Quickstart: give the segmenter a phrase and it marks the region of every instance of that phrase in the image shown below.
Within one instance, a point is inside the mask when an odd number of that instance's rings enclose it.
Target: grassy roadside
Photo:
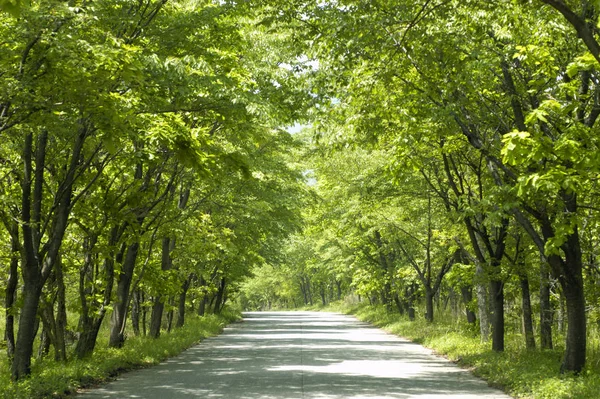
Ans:
[[[568,398],[591,399],[600,397],[600,358],[597,351],[590,350],[587,367],[579,377],[559,374],[559,369],[564,347],[559,347],[554,350],[526,350],[522,342],[523,338],[518,334],[506,334],[506,352],[496,353],[490,349],[491,345],[481,343],[476,331],[465,323],[436,322],[428,323],[424,320],[411,321],[397,314],[387,312],[384,308],[371,306],[337,303],[321,309],[355,315],[358,319],[370,323],[396,335],[406,338],[430,348],[488,381],[490,385],[500,388],[512,396],[519,398],[544,399],[564,399]]]
[[[88,387],[107,380],[124,371],[151,366],[178,354],[207,337],[218,335],[226,325],[240,318],[240,314],[235,312],[225,312],[220,315],[210,315],[203,317],[189,317],[184,327],[174,330],[168,334],[164,333],[156,340],[145,337],[132,337],[127,340],[124,349],[108,349],[100,343],[91,358],[82,360],[72,360],[65,364],[55,362],[51,360],[37,361],[33,366],[31,379],[15,384],[11,383],[9,371],[5,361],[0,370],[0,398],[62,398],[82,387]]]

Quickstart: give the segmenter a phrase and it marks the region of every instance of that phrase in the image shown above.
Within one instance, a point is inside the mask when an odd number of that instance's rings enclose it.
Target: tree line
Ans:
[[[309,58],[319,63],[310,78],[310,91],[320,102],[306,138],[309,148],[305,155],[306,169],[312,171],[318,198],[304,213],[308,228],[288,242],[287,256],[269,279],[287,281],[269,296],[248,295],[249,305],[265,306],[265,300],[288,305],[330,301],[351,292],[414,317],[417,303],[423,303],[425,319],[433,321],[435,308],[464,306],[460,312],[468,323],[477,324],[482,340],[490,340],[493,350],[504,351],[507,324],[517,316],[527,347],[552,348],[564,330],[564,354],[561,371],[579,373],[585,366],[589,328],[597,329],[600,275],[598,259],[598,117],[600,113],[598,22],[600,10],[596,1],[531,0],[527,1],[357,1],[312,4],[300,1],[280,12],[272,24],[294,32],[294,40],[305,47]],[[246,284],[258,290],[257,280]]]
[[[105,331],[109,347],[120,348],[130,333],[158,337],[161,331],[184,325],[187,313],[220,312],[252,266],[278,256],[282,240],[299,227],[298,211],[306,192],[302,175],[291,157],[299,143],[281,127],[293,125],[309,96],[299,89],[298,74],[280,63],[295,56],[284,35],[276,35],[258,24],[252,8],[232,2],[147,0],[3,2],[0,17],[0,256],[4,317],[3,335],[14,381],[30,375],[32,358],[53,354],[57,361],[90,356]]]

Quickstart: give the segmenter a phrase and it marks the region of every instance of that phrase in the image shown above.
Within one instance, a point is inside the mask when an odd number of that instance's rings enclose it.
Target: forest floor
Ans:
[[[259,398],[280,399],[312,398],[335,399],[365,398],[474,399],[509,399],[504,393],[488,386],[485,382],[421,346],[374,328],[351,317],[339,314],[318,312],[253,312],[245,314],[244,322],[231,325],[221,335],[209,339],[158,366],[125,374],[117,380],[99,388],[77,395],[83,399],[104,398],[164,398],[217,397],[227,399]]]
[[[560,373],[560,365],[564,352],[563,336],[554,336],[555,346],[553,350],[526,350],[523,336],[518,332],[508,331],[506,335],[506,350],[501,353],[491,351],[491,343],[482,343],[475,326],[440,315],[434,323],[428,323],[421,318],[411,321],[395,312],[389,312],[381,306],[371,306],[364,304],[337,302],[324,307],[320,306],[309,307],[310,310],[332,311],[354,315],[361,320],[431,349],[485,380],[491,385],[499,388],[517,398],[538,399],[596,399],[600,397],[600,341],[591,328],[588,337],[587,365],[579,376]]]

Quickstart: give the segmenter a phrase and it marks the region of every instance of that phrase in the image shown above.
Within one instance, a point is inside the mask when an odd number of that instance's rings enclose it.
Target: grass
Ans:
[[[488,381],[490,385],[500,388],[512,396],[519,398],[544,399],[565,399],[570,398],[585,399],[600,398],[600,359],[598,355],[598,338],[592,335],[588,340],[589,351],[587,365],[583,372],[578,376],[560,374],[559,370],[564,350],[562,343],[553,350],[525,350],[523,337],[519,334],[506,334],[506,352],[498,353],[491,350],[491,343],[481,343],[477,331],[465,322],[452,322],[450,318],[432,323],[428,323],[421,318],[412,322],[397,314],[387,312],[384,308],[364,305],[337,303],[322,309],[354,315],[361,320],[368,322],[389,332],[406,338],[430,348]],[[557,342],[563,339],[555,338]]]
[[[220,315],[209,315],[202,317],[187,317],[185,326],[168,334],[164,333],[156,340],[145,337],[132,337],[127,340],[125,346],[120,349],[109,349],[99,343],[96,350],[91,358],[82,360],[72,360],[65,364],[55,362],[49,359],[38,361],[33,365],[31,378],[14,384],[10,380],[10,375],[6,361],[2,362],[0,370],[0,397],[7,398],[63,398],[80,388],[89,387],[107,380],[125,371],[155,365],[168,358],[176,355],[207,337],[218,335],[227,324],[240,318],[240,314],[236,312],[225,312]]]

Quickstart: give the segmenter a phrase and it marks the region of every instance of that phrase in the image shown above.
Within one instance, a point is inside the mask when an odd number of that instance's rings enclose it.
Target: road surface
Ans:
[[[107,398],[144,398],[149,399],[182,398],[207,398],[240,399],[246,398],[279,399],[313,398],[326,399],[390,398],[447,399],[509,399],[501,391],[488,387],[486,383],[448,361],[432,354],[430,350],[372,327],[349,316],[320,312],[245,312],[244,322],[232,324],[222,335],[208,339],[178,356],[152,368],[128,372],[109,384],[77,395],[80,399]]]

